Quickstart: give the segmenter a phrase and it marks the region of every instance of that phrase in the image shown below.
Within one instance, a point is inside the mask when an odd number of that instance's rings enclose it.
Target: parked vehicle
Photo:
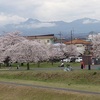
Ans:
[[[65,59],[61,60],[64,62],[81,62],[82,61],[82,57],[70,57]]]
[[[65,58],[67,59],[63,59],[64,62],[70,62],[70,58]]]
[[[73,58],[70,58],[70,62],[75,62],[76,58],[75,57],[71,57]]]
[[[82,57],[77,57],[75,61],[76,62],[81,62],[82,61]]]

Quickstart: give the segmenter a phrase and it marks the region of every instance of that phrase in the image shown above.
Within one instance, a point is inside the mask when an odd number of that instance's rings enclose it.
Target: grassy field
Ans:
[[[61,63],[62,62],[57,62],[53,63],[53,66],[51,62],[41,62],[39,67],[42,68],[47,68],[58,67]],[[20,67],[25,67],[27,66],[25,62],[23,65],[23,66],[21,64],[15,63],[10,65],[13,67],[17,67],[18,64]],[[69,63],[64,62],[65,67],[67,64],[69,64],[74,67],[75,66],[80,66],[80,63],[74,63],[76,62],[70,63]],[[38,64],[36,63],[30,63],[30,68],[38,68]],[[1,65],[1,68],[5,68],[5,65]]]
[[[70,72],[64,72],[63,70],[55,71],[49,71],[51,70],[45,71],[37,71],[31,70],[27,71],[13,71],[7,70],[9,71],[4,70],[6,71],[0,71],[0,81],[9,82],[21,83],[26,84],[36,85],[45,86],[54,87],[65,88],[81,90],[97,92],[100,92],[100,71],[98,70],[90,70],[92,71],[86,70],[77,70]],[[83,94],[71,92],[60,91],[44,89],[37,88],[33,88],[22,86],[15,86],[3,84],[0,84],[0,91],[2,91],[2,93],[0,97],[0,100],[34,100],[78,100],[100,100],[100,96],[98,95]],[[6,99],[6,96],[10,97]],[[12,97],[11,95],[12,93]],[[15,98],[16,95],[16,99]]]
[[[0,84],[0,91],[3,91],[1,92],[0,93],[0,100],[100,100],[100,96],[94,95],[75,93],[63,91],[51,90],[46,89],[36,88],[21,86],[8,85],[2,84],[4,85]]]

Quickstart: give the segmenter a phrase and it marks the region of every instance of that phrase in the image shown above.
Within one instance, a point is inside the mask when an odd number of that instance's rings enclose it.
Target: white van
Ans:
[[[65,62],[70,62],[70,59],[68,58],[62,60]]]
[[[75,61],[76,62],[81,62],[82,61],[82,57],[77,57]]]

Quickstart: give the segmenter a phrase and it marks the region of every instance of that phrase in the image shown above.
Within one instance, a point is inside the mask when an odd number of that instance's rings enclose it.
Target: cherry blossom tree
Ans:
[[[9,48],[9,49],[5,51],[4,55],[9,56],[10,57],[12,62],[16,62],[16,61],[21,63],[22,61],[22,63],[25,62],[27,63],[27,69],[29,69],[29,63],[32,62],[38,62],[43,61],[48,59],[47,51],[46,50],[45,45],[44,45],[40,43],[35,41],[25,40],[19,43],[17,43]]]
[[[53,66],[53,61],[58,59],[58,60],[62,58],[63,58],[64,54],[61,50],[59,45],[54,45],[52,44],[48,46],[48,51],[49,59],[52,63]]]
[[[42,43],[40,43],[36,41],[31,41],[26,39],[25,37],[21,36],[19,32],[11,32],[13,33],[8,33],[5,35],[0,37],[0,62],[6,61],[5,60],[8,56],[11,60],[11,62],[16,62],[16,61],[21,63],[22,62],[27,62],[28,65],[29,63],[30,62],[38,62],[43,61],[47,59],[48,59],[47,50],[45,49],[47,49],[45,45]]]
[[[79,53],[75,45],[71,44],[72,45],[66,45],[65,49],[64,47],[63,49],[64,55],[67,57],[74,56],[78,56],[79,54]]]
[[[68,45],[62,44],[58,43],[60,44],[55,44],[49,45],[48,50],[49,54],[49,58],[52,62],[53,65],[53,60],[55,59],[59,59],[60,60],[67,57],[74,56],[78,56],[79,55],[79,51],[78,53],[76,46],[72,45]]]
[[[99,57],[100,59],[100,35],[99,34],[97,35],[94,37],[93,37],[91,41],[92,41],[92,46],[93,50],[92,50],[94,58],[95,57]]]
[[[19,32],[10,32],[12,33],[8,33],[0,37],[0,46],[5,47],[3,48],[8,48],[6,47],[11,46],[15,44],[23,41],[24,40],[25,40],[27,39],[20,35],[22,34]]]
[[[20,35],[20,32],[12,32],[0,37],[0,63],[4,61],[8,61],[11,60],[11,62],[17,62],[21,63],[26,62],[27,64],[27,69],[29,69],[29,63],[31,62],[35,62],[40,63],[38,62],[44,61],[50,59],[60,59],[65,57],[65,54],[69,56],[72,55],[76,55],[77,53],[76,48],[73,46],[69,46],[63,45],[61,44],[57,46],[53,45],[46,45],[43,43],[38,42],[40,41],[32,40],[28,40],[24,37]],[[9,58],[9,60],[6,59]]]
[[[16,45],[14,44],[24,41],[22,40],[27,40],[19,34],[21,33],[19,32],[10,32],[12,33],[8,33],[6,34],[1,36],[0,39],[0,63],[2,63],[7,57],[7,55],[4,55],[2,54],[10,48],[12,47],[10,46]],[[8,61],[9,61],[9,60],[8,59]]]

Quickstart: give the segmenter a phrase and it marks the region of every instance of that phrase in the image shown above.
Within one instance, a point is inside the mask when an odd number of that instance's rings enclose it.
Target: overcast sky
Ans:
[[[55,21],[60,20],[68,22],[71,21],[82,18],[86,17],[96,19],[100,19],[100,0],[0,0],[0,24],[13,23],[19,23],[19,22],[27,20],[29,18],[37,19],[41,21]]]

